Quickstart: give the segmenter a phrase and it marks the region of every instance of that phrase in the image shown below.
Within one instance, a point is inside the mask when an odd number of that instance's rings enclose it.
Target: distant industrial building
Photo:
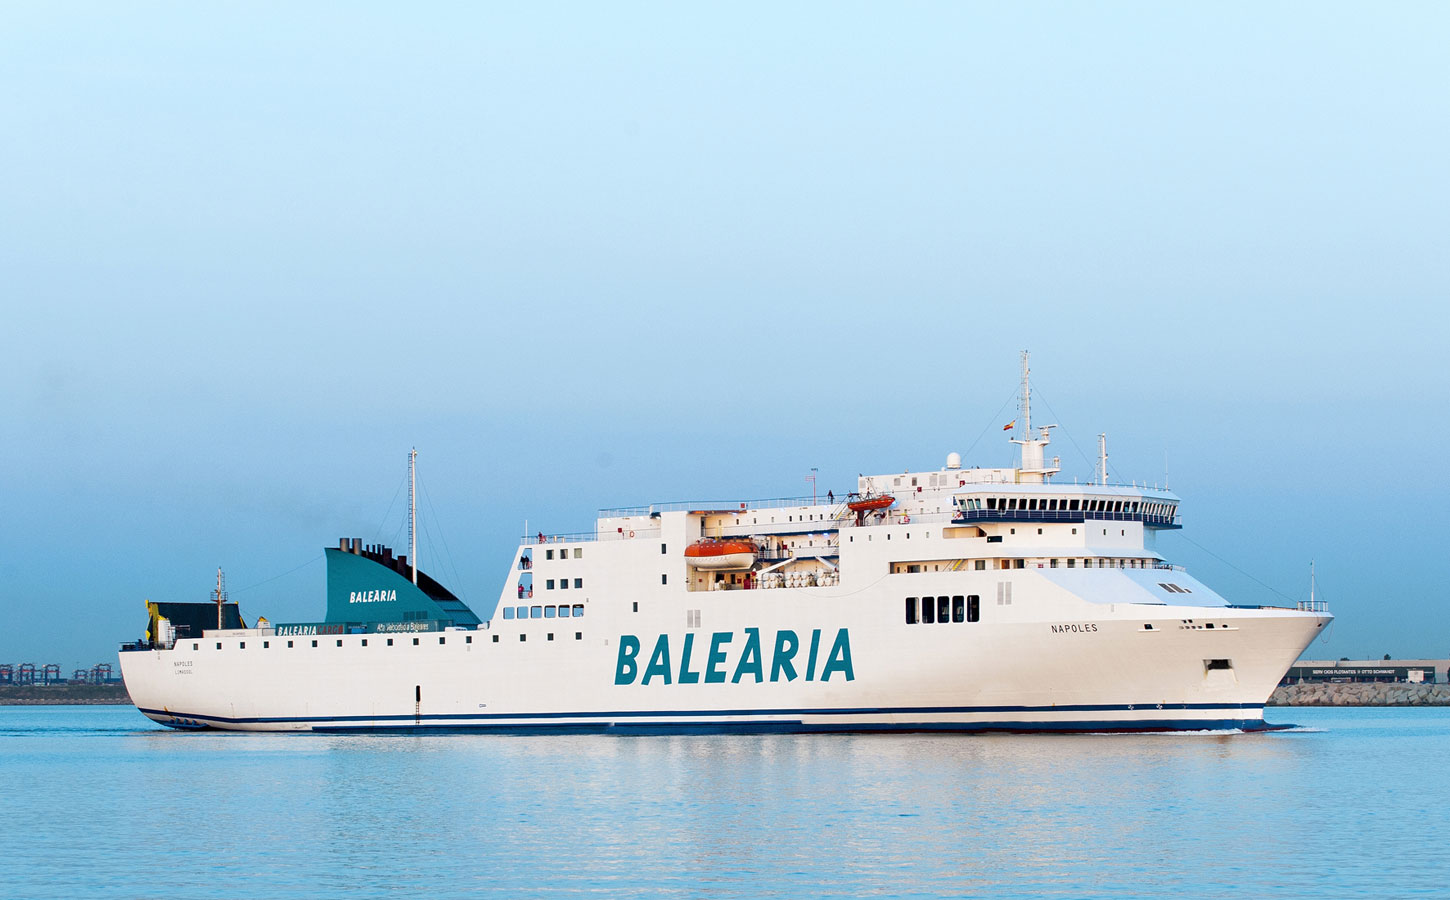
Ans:
[[[89,684],[96,685],[118,683],[120,679],[113,676],[112,667],[109,663],[100,663],[88,669],[76,668],[69,682],[62,677],[60,664],[46,664],[22,663],[16,664],[0,663],[0,686],[19,686],[75,684]]]
[[[1322,660],[1304,660],[1300,659],[1290,668],[1281,683],[1285,685],[1305,683],[1345,683],[1368,682],[1393,683],[1445,683],[1450,680],[1447,670],[1450,666],[1449,659]]]

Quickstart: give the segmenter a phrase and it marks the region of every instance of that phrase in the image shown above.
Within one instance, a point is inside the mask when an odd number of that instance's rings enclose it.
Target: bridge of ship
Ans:
[[[820,496],[775,498],[739,502],[687,501],[601,510],[594,532],[524,535],[516,563],[520,577],[516,592],[520,598],[532,596],[532,554],[545,546],[656,538],[661,534],[660,515],[680,512],[698,520],[700,538],[749,539],[757,545],[750,569],[723,571],[691,567],[688,590],[723,590],[824,586],[839,583],[840,537],[847,529],[909,523],[972,526],[993,523],[1082,523],[1088,521],[1137,522],[1150,529],[1178,529],[1176,495],[1154,489],[1112,485],[1020,485],[1008,483],[974,483],[963,492],[961,484],[907,488],[896,508],[867,514],[859,521],[844,499],[822,502]],[[1114,563],[1123,567],[1163,563],[1154,553],[1119,553],[1120,557],[1144,557]],[[967,560],[947,560],[952,569],[964,567]],[[950,512],[931,511],[946,505]]]

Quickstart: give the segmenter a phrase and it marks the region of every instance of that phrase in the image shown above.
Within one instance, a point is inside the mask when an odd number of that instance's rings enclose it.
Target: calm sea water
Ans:
[[[0,897],[73,897],[482,896],[539,897],[621,896],[1138,897],[1442,897],[1449,889],[1450,709],[1277,710],[1269,718],[1307,726],[1297,732],[1255,735],[1027,736],[386,737],[181,733],[158,729],[129,707],[0,707]]]

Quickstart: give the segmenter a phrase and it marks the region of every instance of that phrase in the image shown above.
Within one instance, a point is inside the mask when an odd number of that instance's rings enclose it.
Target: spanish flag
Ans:
[[[1003,431],[1012,431],[1015,427],[1015,419],[1003,427]]]

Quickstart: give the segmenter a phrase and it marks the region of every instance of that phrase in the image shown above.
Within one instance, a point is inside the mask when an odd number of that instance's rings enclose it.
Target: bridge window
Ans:
[[[938,607],[937,612],[937,621],[941,624],[945,624],[949,622],[950,608],[950,599],[946,596],[941,596],[937,598]]]
[[[918,624],[918,597],[907,597],[905,600],[905,624]]]
[[[921,604],[921,622],[925,624],[935,624],[935,599],[932,597],[923,597]]]
[[[1076,563],[1076,558],[1070,558],[1066,560],[1066,568],[1074,568]]]
[[[967,598],[967,622],[978,622],[980,619],[980,600],[979,595],[969,595]]]
[[[963,595],[956,595],[952,597],[952,621],[959,624],[965,620],[965,601]]]

